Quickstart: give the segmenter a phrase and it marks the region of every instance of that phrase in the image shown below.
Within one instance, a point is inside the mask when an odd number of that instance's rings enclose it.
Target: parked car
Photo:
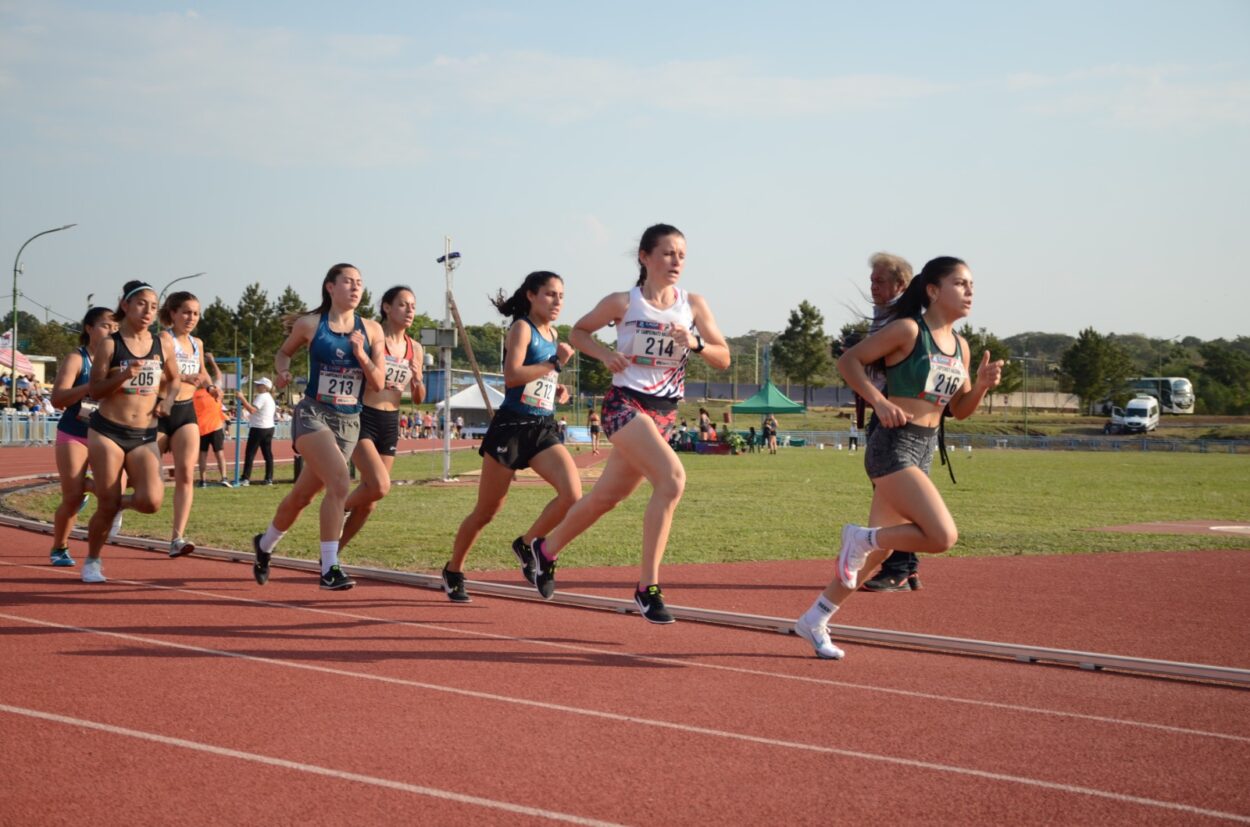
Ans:
[[[1158,428],[1160,414],[1158,401],[1151,395],[1139,395],[1128,402],[1124,409],[1113,406],[1109,420],[1104,427],[1104,433],[1147,433]]]

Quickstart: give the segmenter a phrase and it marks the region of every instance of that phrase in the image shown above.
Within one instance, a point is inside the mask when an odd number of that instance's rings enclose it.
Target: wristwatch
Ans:
[[[701,353],[705,348],[705,344],[701,337],[696,333],[694,336],[697,346],[693,350],[694,353]]]
[[[554,355],[547,360],[554,368],[555,372],[560,373],[562,370],[562,366],[559,360],[559,356]]]

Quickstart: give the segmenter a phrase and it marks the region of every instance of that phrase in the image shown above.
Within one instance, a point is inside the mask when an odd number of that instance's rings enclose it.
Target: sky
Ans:
[[[258,281],[274,298],[289,284],[315,305],[322,274],[340,260],[356,264],[375,297],[395,283],[412,285],[422,311],[442,317],[444,236],[462,256],[453,287],[466,324],[500,321],[486,295],[515,289],[531,270],[553,270],[565,278],[565,323],[635,280],[637,238],[653,222],[674,223],[688,238],[684,287],[704,295],[727,336],[782,328],[804,299],[821,309],[831,335],[867,309],[867,258],[878,249],[904,255],[918,270],[929,257],[955,254],[970,263],[977,291],[970,324],[1004,337],[1027,331],[1127,333],[1208,338],[1250,335],[1250,278],[1239,272],[1250,251],[1250,2],[1050,2],[494,3],[146,2],[0,1],[0,257],[14,256],[29,235],[71,222],[79,226],[34,240],[22,255],[21,310],[79,319],[88,299],[111,305],[131,277],[160,286],[185,275],[207,273],[179,286],[234,305],[246,284]],[[12,273],[5,266],[0,307],[9,308]]]

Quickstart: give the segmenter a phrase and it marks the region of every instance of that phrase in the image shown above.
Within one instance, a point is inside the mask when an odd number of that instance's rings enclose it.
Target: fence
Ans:
[[[1001,435],[989,434],[954,434],[947,432],[946,439],[948,451],[975,449],[1014,449],[1118,452],[1123,451],[1250,454],[1250,440],[1236,439],[1208,439],[1184,440],[1137,436],[1110,436],[1094,437]],[[780,431],[778,435],[779,444],[800,447],[817,447],[822,446],[846,448],[849,444],[849,431],[796,431]],[[861,449],[866,441],[866,432],[861,431],[859,437]]]
[[[51,415],[23,411],[5,410],[0,412],[0,446],[19,445],[36,445],[51,444],[55,442],[57,425],[61,414]],[[274,439],[289,439],[291,422],[275,422]],[[240,441],[246,441],[249,428],[245,420],[239,429]],[[232,439],[235,434],[235,427],[233,423],[226,427],[226,439]]]

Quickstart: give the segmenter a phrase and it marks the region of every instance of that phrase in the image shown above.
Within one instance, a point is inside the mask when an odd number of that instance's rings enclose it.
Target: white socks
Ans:
[[[321,569],[323,574],[329,573],[330,568],[339,564],[338,553],[340,543],[338,539],[329,541],[321,541],[320,546]]]
[[[277,530],[271,522],[266,530],[259,543],[261,551],[269,553],[281,538],[284,536],[285,532]]]
[[[822,595],[821,595],[806,612],[803,617],[803,621],[813,627],[822,627],[828,624],[833,615],[839,608],[832,604]]]

